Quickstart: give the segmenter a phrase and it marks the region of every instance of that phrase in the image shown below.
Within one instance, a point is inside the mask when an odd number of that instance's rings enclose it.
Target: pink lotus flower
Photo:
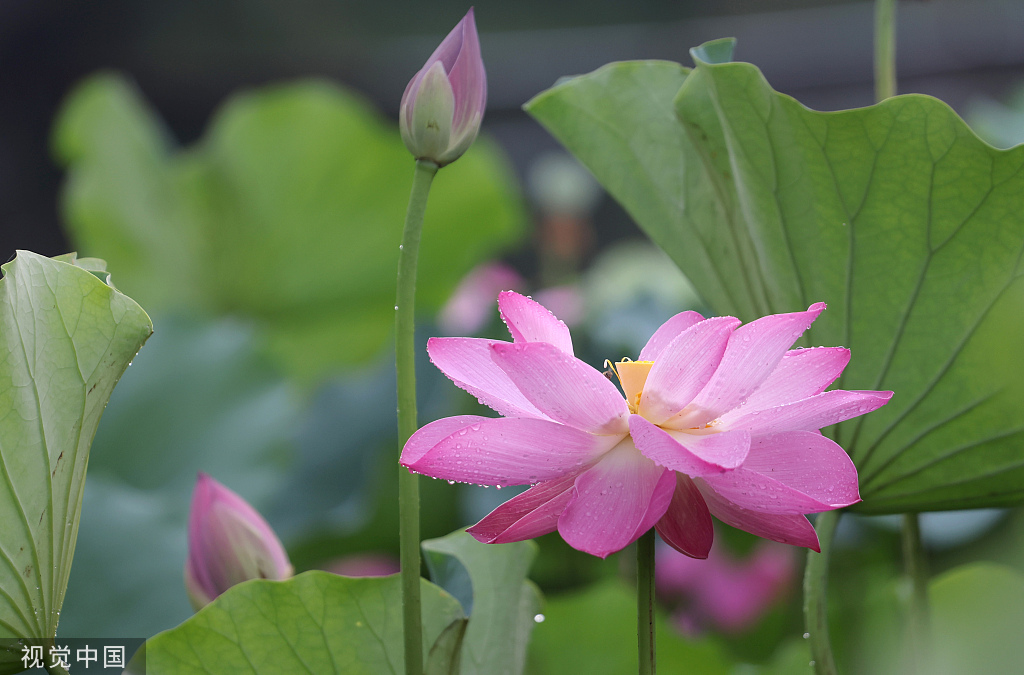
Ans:
[[[712,548],[706,562],[680,555],[668,547],[660,548],[657,553],[656,578],[658,594],[664,598],[684,600],[683,605],[673,613],[674,620],[683,632],[694,636],[711,626],[728,633],[741,632],[753,626],[775,602],[789,590],[797,568],[793,549],[763,540],[748,558],[737,559],[717,543]]]
[[[486,75],[482,59],[473,8],[467,14],[434,51],[421,69],[408,84],[401,101],[399,121],[402,138],[410,152],[418,159],[430,160],[441,166],[456,160],[469,148],[478,133],[486,104]]]
[[[713,538],[711,514],[725,523],[769,539],[819,550],[816,533],[804,514],[840,508],[860,501],[856,468],[844,450],[818,429],[874,410],[890,400],[892,392],[824,390],[839,376],[851,356],[846,348],[788,349],[826,307],[821,302],[802,312],[767,316],[743,326],[733,317],[704,318],[691,310],[672,317],[653,334],[636,361],[622,361],[614,366],[626,398],[606,376],[574,356],[568,328],[541,305],[519,294],[506,292],[499,295],[499,310],[515,342],[467,338],[432,338],[427,344],[431,359],[451,380],[505,417],[460,416],[442,419],[422,427],[405,445],[400,462],[413,471],[438,478],[489,485],[530,484],[534,486],[505,503],[468,530],[481,542],[500,543],[533,538],[557,529],[567,544],[602,558],[627,546],[653,526],[670,546],[692,557],[707,558]]]
[[[195,487],[190,511],[188,536],[189,550],[185,568],[185,585],[191,603],[196,612],[233,585],[252,579],[285,579],[292,576],[293,568],[281,543],[266,521],[240,496],[204,473],[199,473]]]

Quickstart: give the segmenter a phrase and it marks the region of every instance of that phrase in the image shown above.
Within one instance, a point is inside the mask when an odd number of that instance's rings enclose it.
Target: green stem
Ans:
[[[828,628],[827,605],[827,590],[829,555],[834,532],[840,516],[840,511],[828,511],[818,515],[815,524],[817,531],[821,553],[809,551],[805,570],[804,589],[805,636],[810,642],[812,662],[818,675],[837,675],[838,671],[832,653]]]
[[[896,95],[896,71],[895,58],[896,24],[895,20],[896,0],[876,0],[875,5],[874,65],[876,102],[879,102]]]
[[[637,540],[637,587],[639,675],[654,675],[656,668],[654,604],[655,532],[653,527]]]
[[[439,167],[431,161],[417,160],[400,250],[397,283],[396,312],[396,363],[399,441],[401,449],[417,429],[416,381],[415,372],[415,298],[418,252],[424,215],[431,182]],[[422,631],[420,584],[420,529],[418,476],[399,466],[399,487],[400,551],[403,598],[403,620],[406,675],[421,675],[423,670]]]
[[[902,543],[905,571],[912,584],[912,591],[910,599],[910,613],[908,629],[912,663],[919,673],[925,656],[928,654],[928,637],[930,629],[930,614],[928,592],[928,563],[922,544],[917,513],[904,513],[902,525]]]

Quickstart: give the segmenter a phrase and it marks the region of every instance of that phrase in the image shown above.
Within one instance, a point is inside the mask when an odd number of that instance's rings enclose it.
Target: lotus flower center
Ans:
[[[654,363],[653,361],[633,361],[626,359],[613,364],[607,359],[605,363],[618,378],[624,393],[630,413],[639,414],[644,385]],[[699,435],[717,433],[721,430],[719,426],[719,420],[714,420],[698,427],[690,427],[683,424],[672,424],[681,416],[685,417],[686,409],[660,426]]]
[[[644,385],[654,362],[650,361],[638,361],[624,360],[616,363],[611,367],[617,376],[624,392],[629,411],[634,414],[638,413]]]

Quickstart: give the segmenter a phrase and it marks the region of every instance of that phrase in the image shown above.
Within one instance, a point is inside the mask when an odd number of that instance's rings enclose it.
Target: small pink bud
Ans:
[[[481,55],[473,8],[467,14],[442,42],[407,86],[402,98],[399,120],[402,138],[410,152],[418,159],[430,160],[442,167],[459,158],[473,142],[479,130],[486,103],[486,75]]]
[[[206,474],[199,472],[194,490],[189,519],[188,539],[189,551],[185,567],[185,585],[193,608],[197,611],[233,585],[251,579],[286,579],[292,576],[293,568],[281,543],[266,521],[241,497]]]

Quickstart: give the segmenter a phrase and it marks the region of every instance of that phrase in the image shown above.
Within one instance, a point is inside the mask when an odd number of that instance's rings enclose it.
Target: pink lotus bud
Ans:
[[[281,543],[266,521],[241,497],[206,474],[199,472],[190,510],[188,538],[189,552],[185,567],[185,585],[193,608],[197,611],[233,585],[251,579],[285,579],[292,576],[293,568]]]
[[[470,146],[478,133],[486,104],[486,75],[481,55],[473,8],[467,14],[436,49],[419,72],[411,80],[403,95],[399,117],[402,138],[410,152],[418,159],[431,160],[441,167],[459,158]]]

